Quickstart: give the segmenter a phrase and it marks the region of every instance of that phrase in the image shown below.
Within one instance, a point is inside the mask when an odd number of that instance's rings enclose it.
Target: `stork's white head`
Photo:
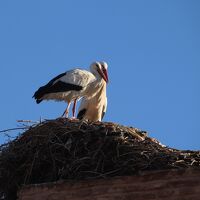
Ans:
[[[108,75],[107,70],[108,66],[106,62],[95,62],[93,63],[92,63],[90,67],[90,71],[98,78],[103,78],[106,82],[107,84],[108,82]]]
[[[102,61],[98,62],[102,65],[101,66],[107,70],[108,66],[108,64],[106,62]]]

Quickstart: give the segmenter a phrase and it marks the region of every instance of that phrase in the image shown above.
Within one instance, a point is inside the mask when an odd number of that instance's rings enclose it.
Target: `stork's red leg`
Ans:
[[[75,99],[74,102],[72,110],[73,118],[75,118],[75,114],[76,106],[77,99]]]
[[[71,102],[69,102],[67,107],[62,115],[62,117],[66,116],[67,119],[68,117],[69,109]]]

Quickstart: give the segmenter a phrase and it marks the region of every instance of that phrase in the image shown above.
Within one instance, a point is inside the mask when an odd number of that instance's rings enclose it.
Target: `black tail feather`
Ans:
[[[40,99],[42,99],[44,95],[52,93],[66,92],[71,90],[78,91],[82,90],[84,88],[81,86],[68,83],[65,83],[61,81],[58,81],[54,84],[53,85],[48,83],[47,85],[41,87],[37,90],[33,96],[33,98],[35,98],[37,103],[39,103],[43,100]]]
[[[47,88],[46,90],[46,86],[43,86],[41,87],[34,93],[33,98],[35,98],[37,104],[38,104],[43,100],[41,99],[46,92]]]
[[[36,103],[38,104],[42,102],[44,100],[40,99],[36,99]]]

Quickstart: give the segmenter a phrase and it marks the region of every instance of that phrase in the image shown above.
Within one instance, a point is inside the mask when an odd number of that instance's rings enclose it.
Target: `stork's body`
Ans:
[[[106,82],[103,80],[102,79],[100,89],[99,87],[98,92],[96,92],[95,96],[91,97],[84,97],[82,98],[77,117],[78,119],[82,120],[82,119],[94,122],[102,120],[105,114],[107,107],[106,87]]]
[[[102,78],[106,81],[108,81],[107,71],[103,70],[99,62],[94,62],[90,67],[90,72],[86,70],[80,69],[78,69],[70,70],[57,76],[50,81],[46,85],[39,88],[35,93],[33,97],[35,98],[37,103],[39,103],[44,100],[66,101],[68,104],[68,106],[64,113],[67,117],[68,116],[68,112],[70,105],[71,102],[74,101],[73,112],[73,117],[75,116],[75,112],[76,100],[80,99],[82,97],[93,97],[100,86],[100,82]]]
[[[86,97],[83,98],[80,105],[77,117],[78,119],[82,119],[94,122],[99,121],[101,121],[103,118],[107,109],[107,102],[106,89],[107,83],[102,77],[99,81],[99,86],[94,96]],[[107,67],[108,67],[107,63],[103,62],[99,62],[103,69],[107,71]]]

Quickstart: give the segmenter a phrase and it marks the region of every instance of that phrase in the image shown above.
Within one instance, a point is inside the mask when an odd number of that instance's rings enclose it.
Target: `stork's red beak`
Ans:
[[[98,69],[99,74],[100,74],[107,84],[109,82],[108,78],[108,74],[106,69],[101,69],[103,70]]]
[[[106,83],[108,83],[109,82],[107,70],[105,69],[104,68],[103,72],[106,78]],[[104,78],[104,80],[105,80],[105,79]]]

